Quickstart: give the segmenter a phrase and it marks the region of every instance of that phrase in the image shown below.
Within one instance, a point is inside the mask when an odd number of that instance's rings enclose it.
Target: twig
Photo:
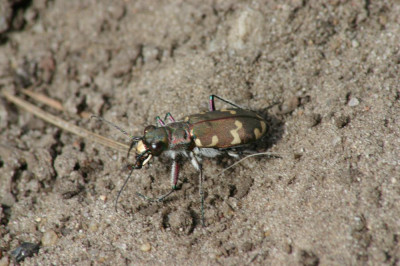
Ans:
[[[21,89],[21,92],[37,101],[47,105],[55,109],[60,111],[64,111],[64,109],[62,105],[59,101],[53,99],[43,94],[39,93],[29,90],[25,89]]]
[[[64,120],[46,112],[30,103],[15,96],[3,90],[2,93],[7,100],[22,108],[40,118],[62,129],[79,136],[113,149],[124,152],[127,152],[130,146],[107,138],[95,133],[91,132],[87,130],[70,123]]]

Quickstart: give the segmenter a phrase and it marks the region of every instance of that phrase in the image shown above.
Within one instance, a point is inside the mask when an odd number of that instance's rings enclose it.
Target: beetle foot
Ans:
[[[173,189],[171,190],[167,193],[163,195],[160,197],[156,198],[152,198],[142,194],[138,192],[136,192],[137,195],[145,200],[149,202],[163,202],[165,199],[166,198],[176,190]]]

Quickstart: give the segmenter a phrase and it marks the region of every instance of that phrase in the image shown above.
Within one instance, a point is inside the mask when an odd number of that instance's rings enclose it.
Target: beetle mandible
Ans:
[[[167,113],[163,121],[158,115],[156,121],[157,126],[150,125],[145,128],[143,136],[131,136],[131,141],[128,156],[131,150],[135,148],[136,154],[136,160],[132,167],[128,177],[124,183],[116,198],[116,204],[120,195],[127,183],[134,169],[140,169],[145,165],[154,157],[164,154],[172,160],[171,173],[171,190],[167,193],[157,198],[150,198],[139,193],[137,195],[149,201],[156,201],[160,202],[176,190],[178,181],[180,163],[180,158],[188,158],[194,167],[199,173],[199,191],[201,199],[201,218],[204,227],[204,194],[202,186],[203,180],[202,161],[202,157],[214,157],[225,154],[237,158],[240,156],[235,152],[235,148],[241,148],[253,143],[265,136],[267,131],[267,123],[263,117],[250,110],[247,110],[235,104],[216,95],[209,96],[209,111],[187,116],[181,121],[176,121],[170,113]],[[229,109],[216,110],[214,101],[216,98],[234,107]],[[102,120],[112,125],[124,133],[128,135],[125,131],[112,123],[100,118]]]

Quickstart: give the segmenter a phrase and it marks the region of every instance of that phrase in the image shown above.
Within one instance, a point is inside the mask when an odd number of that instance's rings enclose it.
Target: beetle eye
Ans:
[[[152,149],[157,150],[159,147],[160,146],[159,143],[153,143],[151,144],[152,148]]]
[[[162,152],[163,144],[162,142],[153,142],[155,143],[151,143],[151,151],[153,155],[158,155]]]

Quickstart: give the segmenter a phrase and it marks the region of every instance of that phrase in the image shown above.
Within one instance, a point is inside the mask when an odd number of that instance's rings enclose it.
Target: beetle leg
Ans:
[[[151,198],[142,194],[138,192],[136,194],[140,197],[150,202],[161,202],[171,194],[177,189],[177,186],[179,174],[179,163],[174,159],[172,164],[171,171],[171,190],[167,193],[157,198]]]
[[[215,106],[214,99],[215,95],[210,95],[209,100],[209,107],[210,111],[215,111]]]
[[[172,122],[175,122],[175,120],[169,111],[165,116],[164,120],[165,120],[169,119],[171,123]]]
[[[179,175],[179,163],[175,160],[173,160],[171,171],[171,186],[172,190],[176,190],[177,186],[178,179]]]
[[[246,109],[234,103],[223,98],[216,95],[210,95],[209,100],[209,107],[210,111],[214,111],[216,110],[215,107],[215,103],[214,98],[216,98],[220,100],[237,108],[242,109]]]
[[[164,126],[165,126],[165,122],[158,116],[154,119],[156,119],[156,122],[159,127]]]
[[[240,157],[238,153],[233,151],[228,151],[227,153],[228,155],[237,159],[241,158]]]
[[[201,202],[201,222],[203,227],[205,226],[204,217],[204,200],[203,181],[204,181],[202,167],[201,161],[200,157],[198,157],[192,152],[190,153],[191,161],[192,165],[199,171],[199,191]]]
[[[203,182],[204,180],[202,166],[200,163],[199,184],[199,191],[201,202],[201,220],[203,228],[205,226],[204,211],[204,199]]]

